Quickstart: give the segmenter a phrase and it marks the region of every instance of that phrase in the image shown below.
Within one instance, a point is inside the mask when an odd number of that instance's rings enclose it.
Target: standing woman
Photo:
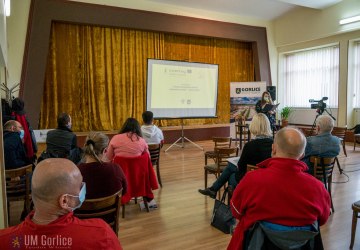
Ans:
[[[113,160],[114,156],[133,157],[139,156],[146,152],[149,154],[147,142],[143,139],[139,122],[134,118],[128,118],[125,122],[123,126],[118,134],[112,137],[106,152],[107,157],[111,161]]]
[[[111,162],[107,162],[107,158],[104,153],[104,152],[108,145],[109,141],[108,136],[100,132],[90,132],[86,139],[84,147],[84,154],[83,159],[84,163],[79,164],[78,167],[83,177],[83,180],[86,184],[86,199],[94,199],[109,196],[118,192],[121,188],[123,189],[122,193],[125,194],[127,189],[127,183],[126,178],[121,168],[116,164]]]
[[[263,92],[261,100],[259,100],[256,104],[255,109],[257,113],[262,113],[266,115],[268,117],[272,131],[276,131],[276,124],[275,111],[264,111],[264,106],[265,108],[266,104],[270,104],[273,105],[273,101],[272,101],[270,93],[265,91],[266,92]]]

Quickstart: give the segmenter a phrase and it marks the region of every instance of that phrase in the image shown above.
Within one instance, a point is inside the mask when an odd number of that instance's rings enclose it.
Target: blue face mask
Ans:
[[[66,195],[74,197],[78,197],[79,199],[79,204],[75,207],[74,208],[70,207],[70,208],[72,211],[76,210],[76,209],[81,207],[83,202],[85,201],[86,191],[86,183],[84,182],[82,182],[82,186],[80,192],[78,196],[70,195],[71,194],[66,194]]]
[[[19,131],[20,138],[23,139],[24,137],[24,130],[23,129]]]

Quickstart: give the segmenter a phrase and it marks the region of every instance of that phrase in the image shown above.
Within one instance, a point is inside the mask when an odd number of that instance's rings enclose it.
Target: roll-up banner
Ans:
[[[266,82],[231,82],[230,85],[230,136],[235,140],[235,125],[238,120],[242,120],[246,123],[250,123],[253,116],[256,112],[255,109],[255,105],[261,98],[263,92],[266,91]]]

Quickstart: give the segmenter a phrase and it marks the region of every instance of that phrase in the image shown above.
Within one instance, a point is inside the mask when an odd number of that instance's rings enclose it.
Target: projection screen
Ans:
[[[147,92],[146,109],[154,113],[154,118],[211,118],[216,117],[217,96],[218,82],[218,65],[214,64],[194,63],[179,61],[175,61],[152,59],[148,59],[147,72]]]

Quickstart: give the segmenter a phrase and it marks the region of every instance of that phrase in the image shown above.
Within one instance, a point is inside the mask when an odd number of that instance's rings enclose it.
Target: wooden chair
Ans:
[[[228,163],[226,158],[232,157],[235,153],[236,155],[237,148],[217,148],[215,152],[216,155],[216,159],[214,164],[208,164],[204,166],[205,188],[207,188],[207,176],[209,173],[215,175],[217,179],[218,178]]]
[[[129,202],[133,198],[139,197],[143,197],[144,204],[148,213],[150,211],[148,206],[147,199],[151,199],[155,197],[152,191],[158,188],[158,184],[154,170],[151,163],[150,157],[148,153],[144,153],[143,155],[135,157],[128,157],[114,156],[113,162],[118,164],[122,169],[126,177],[127,181],[127,190],[126,194],[122,195],[121,199],[121,203],[123,206],[122,216],[125,217],[125,204]]]
[[[208,163],[208,158],[210,158],[214,160],[216,163],[216,150],[220,148],[231,148],[232,138],[230,137],[213,137],[214,146],[214,150],[212,151],[206,151],[205,154],[205,165],[209,164]]]
[[[30,164],[23,167],[7,170],[5,170],[6,182],[6,193],[7,197],[8,215],[8,222],[10,219],[10,202],[16,201],[20,201],[24,200],[24,209],[22,213],[27,215],[30,211],[31,195],[30,197],[31,189],[30,177],[32,173],[32,169],[33,165]]]
[[[85,219],[92,218],[99,218],[104,220],[113,228],[114,232],[118,235],[119,226],[120,214],[121,199],[122,189],[114,194],[106,197],[94,199],[86,199],[82,205],[79,209],[75,210],[75,215],[79,218]]]
[[[239,141],[239,147],[241,151],[243,143],[243,142],[245,143],[250,141],[251,135],[249,128],[249,125],[244,123],[244,121],[240,120],[236,123],[235,124],[235,131],[236,131],[235,135],[236,141],[236,146],[238,141]]]
[[[360,210],[360,201],[358,201],[352,204],[353,215],[352,219],[351,236],[350,249],[353,249],[354,242],[356,233],[357,221],[358,218],[360,218],[359,214]]]
[[[360,141],[360,134],[354,134],[353,140],[354,144],[354,152],[355,150],[356,144],[358,143],[359,145]]]
[[[335,212],[333,204],[331,191],[332,189],[332,175],[334,167],[336,161],[336,157],[331,157],[327,158],[325,157],[311,156],[309,161],[313,164],[314,170],[314,176],[318,179],[322,181],[324,183],[325,187],[329,193],[331,201],[331,206],[332,212]]]
[[[345,127],[334,127],[331,133],[331,134],[340,138],[343,149],[343,151],[345,155],[346,156],[347,156],[346,147],[345,147],[346,145],[345,140],[347,128]]]
[[[253,171],[258,169],[259,167],[255,165],[247,164],[247,172]]]
[[[149,144],[148,146],[150,154],[151,160],[153,166],[156,166],[156,169],[158,181],[160,185],[160,187],[162,187],[162,183],[160,173],[160,158],[161,144]]]

